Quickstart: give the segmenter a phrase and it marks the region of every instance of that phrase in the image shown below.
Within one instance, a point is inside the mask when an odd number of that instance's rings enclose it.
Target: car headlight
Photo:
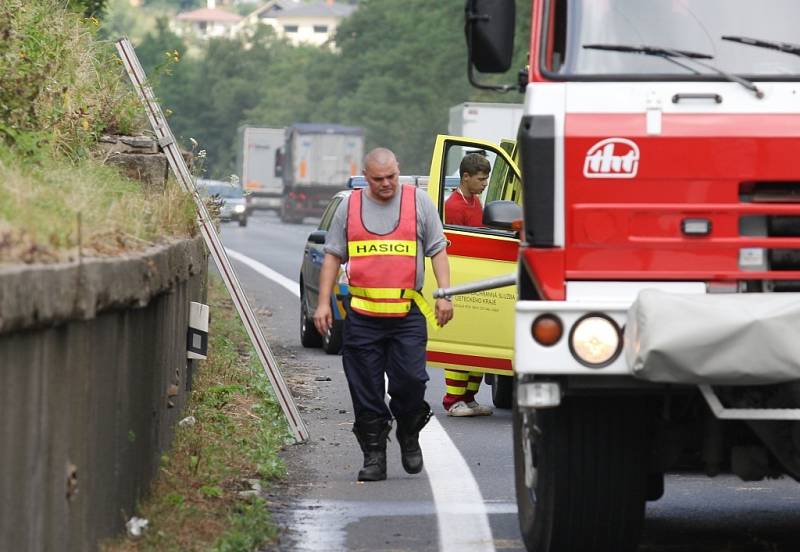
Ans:
[[[246,207],[243,205],[235,205],[234,207],[234,211],[237,213],[241,213],[245,211]]]
[[[603,314],[595,313],[590,313],[581,318],[573,327],[570,336],[569,343],[572,354],[578,361],[587,366],[597,368],[606,366],[614,361],[620,353],[622,346],[622,341],[620,329],[614,321]]]

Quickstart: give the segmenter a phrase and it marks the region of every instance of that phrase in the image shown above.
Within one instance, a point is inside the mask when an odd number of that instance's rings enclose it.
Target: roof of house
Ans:
[[[280,19],[286,17],[332,17],[341,18],[349,16],[356,10],[356,6],[352,5],[333,2],[322,1],[311,4],[285,5],[283,10],[276,10],[262,14],[262,17],[271,17],[276,19]]]
[[[200,22],[213,22],[236,23],[243,19],[241,16],[219,9],[203,8],[178,14],[176,18],[181,21]]]
[[[287,9],[291,9],[300,3],[296,0],[271,0],[264,4],[251,13],[248,17],[255,15],[259,17],[275,17],[276,14],[281,14]]]

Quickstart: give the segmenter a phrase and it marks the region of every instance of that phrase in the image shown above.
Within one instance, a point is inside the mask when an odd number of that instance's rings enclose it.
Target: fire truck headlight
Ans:
[[[594,368],[601,368],[613,362],[619,354],[622,348],[622,341],[620,329],[615,322],[603,314],[592,313],[584,316],[573,326],[569,340],[570,350],[575,358],[584,365]]]

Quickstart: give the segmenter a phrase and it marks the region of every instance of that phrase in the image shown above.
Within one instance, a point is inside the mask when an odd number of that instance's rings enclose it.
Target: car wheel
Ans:
[[[322,340],[314,325],[313,320],[308,314],[305,298],[303,293],[301,294],[300,303],[300,336],[301,344],[307,348],[314,348],[322,346]]]
[[[522,411],[515,405],[513,411],[515,482],[521,533],[527,550],[539,552],[632,552],[636,550],[643,522],[646,498],[648,445],[644,402],[635,398],[604,397],[566,397],[560,406],[551,409]]]
[[[501,409],[510,409],[512,406],[513,384],[513,376],[508,376],[494,375],[491,387],[491,395],[494,406]]]
[[[246,227],[247,225],[247,218],[244,217],[239,219],[239,226],[242,227]]]
[[[337,354],[341,351],[343,336],[343,326],[342,321],[334,320],[333,324],[326,334],[322,336],[322,349],[328,354],[333,355]]]

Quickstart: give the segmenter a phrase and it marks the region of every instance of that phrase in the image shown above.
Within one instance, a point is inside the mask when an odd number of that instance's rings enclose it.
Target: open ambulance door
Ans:
[[[472,227],[449,224],[445,215],[446,202],[457,186],[459,179],[459,165],[464,155],[476,151],[485,154],[491,165],[489,182],[480,199],[484,207],[487,201],[500,199],[520,201],[519,169],[513,159],[514,141],[505,141],[501,146],[484,141],[451,136],[438,136],[433,154],[427,192],[437,208],[443,222],[451,273],[451,286],[516,273],[519,239],[515,232],[482,227]],[[435,367],[474,371],[505,376],[512,375],[514,312],[517,288],[513,286],[453,297],[454,319],[444,328],[429,331],[427,354],[428,364]],[[423,294],[429,298],[438,286],[428,259]]]

